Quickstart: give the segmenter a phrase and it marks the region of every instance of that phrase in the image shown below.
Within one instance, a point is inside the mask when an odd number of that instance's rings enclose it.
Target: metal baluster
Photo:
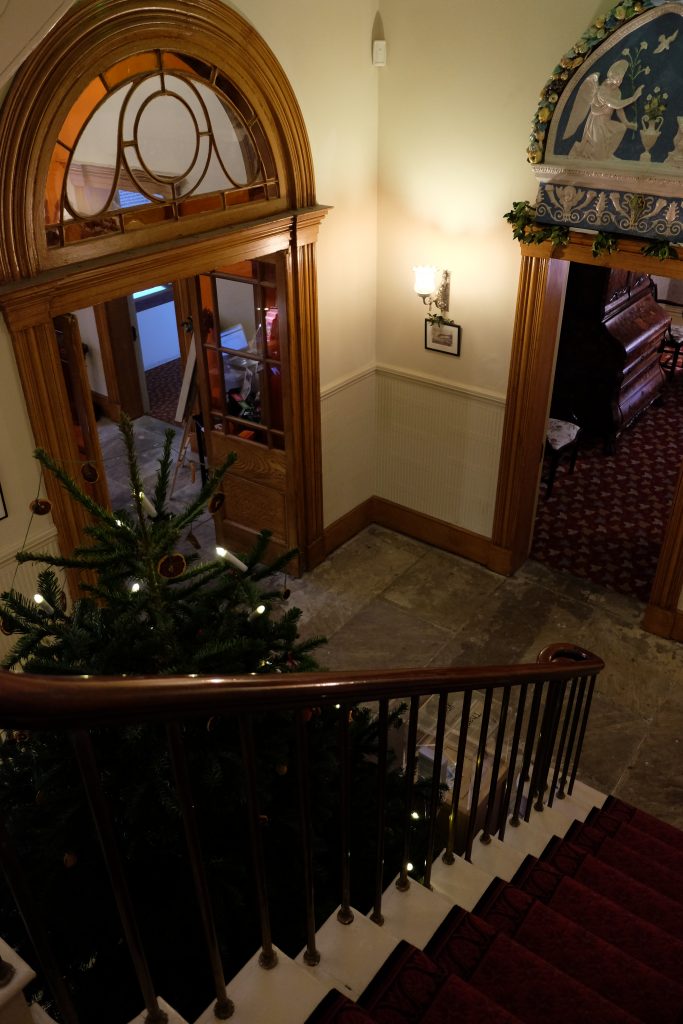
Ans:
[[[261,832],[256,774],[256,761],[252,720],[250,714],[240,714],[239,719],[240,733],[245,773],[247,804],[250,834],[251,856],[254,873],[259,914],[262,947],[258,964],[265,969],[273,969],[279,960],[273,945],[267,889],[265,862]]]
[[[0,821],[0,862],[8,885],[40,965],[41,972],[45,979],[65,1024],[80,1024],[72,999],[54,955],[48,934],[24,871],[4,824]]]
[[[234,1006],[227,994],[225,981],[215,927],[210,894],[203,861],[196,812],[180,724],[170,722],[167,726],[167,736],[176,788],[182,814],[186,841],[209,958],[213,981],[217,999],[213,1011],[215,1017],[221,1020],[228,1020],[234,1012]]]
[[[306,904],[306,920],[307,942],[306,949],[303,955],[304,962],[310,966],[318,965],[321,956],[317,950],[315,938],[316,934],[314,896],[312,825],[309,780],[308,737],[303,710],[297,710],[295,713],[296,719],[297,754],[298,758],[298,777],[300,812]]]
[[[379,711],[378,724],[379,731],[377,801],[377,841],[375,899],[371,920],[380,926],[385,922],[381,911],[384,881],[385,835],[384,823],[386,800],[386,781],[388,758],[388,698],[381,698],[379,704]]]
[[[567,746],[562,774],[558,791],[557,798],[561,800],[566,798],[565,789],[566,783],[579,724],[587,686],[587,682],[586,677],[579,677],[578,695],[572,721],[571,729]]]
[[[547,697],[547,723],[545,715],[539,738],[537,757],[538,769],[534,791],[538,795],[534,809],[541,813],[544,809],[544,795],[547,785],[547,781],[552,759],[560,716],[566,690],[566,680],[560,683],[549,686]],[[526,810],[525,820],[529,822],[531,810],[531,799]]]
[[[450,812],[447,846],[442,859],[445,864],[452,865],[455,860],[454,850],[456,838],[457,819],[462,782],[472,696],[471,689],[463,692],[463,704],[462,708],[457,753]]]
[[[552,807],[555,794],[562,765],[562,759],[564,755],[566,741],[573,710],[577,690],[578,680],[576,677],[572,679],[567,704],[564,715],[563,725],[555,761],[555,767],[548,797],[547,806]]]
[[[511,690],[509,685],[504,688],[493,763],[492,768],[489,797],[484,828],[480,841],[485,844],[489,844],[491,840],[492,822],[497,794],[498,784],[498,778],[502,756],[502,751],[505,733]]]
[[[471,861],[472,848],[476,824],[477,813],[487,738],[488,725],[493,695],[492,689],[488,689],[485,694],[475,772],[471,798],[470,812],[467,831],[465,859]]]
[[[349,705],[342,705],[340,713],[341,793],[341,905],[337,915],[338,920],[343,924],[350,924],[355,918],[350,906],[350,868],[351,852],[350,848],[351,784],[350,729],[350,721],[351,709]]]
[[[423,884],[431,889],[431,875],[436,834],[436,825],[439,801],[445,729],[448,696],[445,692],[440,694],[439,699],[432,779],[429,808],[426,864]]]
[[[568,790],[568,796],[572,794],[577,772],[582,749],[595,687],[596,675],[594,674],[589,678],[587,697],[580,731],[577,743],[577,747]]]
[[[520,688],[517,707],[508,771],[508,777],[499,814],[497,834],[499,839],[503,842],[507,825],[507,818],[514,782],[519,743],[522,728],[528,687],[529,683],[523,683]]]
[[[72,739],[91,811],[95,824],[104,859],[109,875],[121,923],[147,1012],[146,1024],[166,1024],[168,1017],[159,1005],[143,948],[123,868],[123,864],[118,850],[110,811],[102,788],[98,769],[89,734],[85,731],[79,730],[72,733]]]
[[[536,730],[544,682],[533,684],[534,689],[529,721],[526,734],[519,780],[513,812],[510,822],[511,827],[517,827],[521,824],[519,816],[523,794],[524,785],[528,778],[528,773],[536,734]],[[531,795],[530,791],[528,798],[530,801]]]
[[[401,891],[406,891],[410,886],[407,867],[409,854],[409,839],[410,825],[413,807],[413,796],[416,768],[416,746],[419,706],[419,696],[412,696],[410,706],[405,775],[405,800],[404,811],[403,852],[399,877],[395,886]]]

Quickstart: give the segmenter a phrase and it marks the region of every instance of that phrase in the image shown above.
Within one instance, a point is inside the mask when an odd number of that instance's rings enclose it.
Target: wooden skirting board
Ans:
[[[373,496],[327,527],[324,532],[325,554],[329,554],[367,527],[374,524],[382,526],[486,566],[503,574],[508,574],[509,554],[500,549],[488,538],[379,497]]]

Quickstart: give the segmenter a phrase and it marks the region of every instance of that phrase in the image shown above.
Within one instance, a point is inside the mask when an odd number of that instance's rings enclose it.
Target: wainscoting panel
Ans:
[[[20,566],[16,561],[14,551],[0,552],[0,593],[8,591],[13,587],[27,597],[35,593],[37,576],[44,565],[34,563],[26,563]],[[34,535],[27,545],[28,549],[36,553],[60,554],[58,545],[56,532],[52,529],[48,532]],[[13,647],[14,638],[0,632],[0,659]]]
[[[427,378],[419,378],[391,367],[381,366],[377,368],[377,496],[486,537],[491,537],[504,413],[504,397],[482,391],[474,391]]]
[[[350,378],[324,389],[321,398],[324,514],[324,526],[330,525],[366,501],[376,493],[375,477],[376,427],[375,368],[369,368]]]

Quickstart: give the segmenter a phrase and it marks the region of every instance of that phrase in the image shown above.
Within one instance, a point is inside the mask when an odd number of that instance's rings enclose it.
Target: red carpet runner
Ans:
[[[683,832],[610,797],[602,810],[592,812],[585,823],[575,823],[564,840],[552,840],[540,858],[528,857],[510,883],[495,879],[471,914],[454,907],[423,952],[402,941],[355,1005],[333,990],[308,1019],[307,1024],[534,1024],[681,1024],[683,1015]]]
[[[568,460],[561,462],[550,499],[545,499],[545,483],[541,488],[531,557],[551,567],[645,601],[649,597],[676,482],[683,457],[683,374],[665,384],[660,405],[648,409],[618,440],[615,455],[605,455],[601,442],[581,447],[574,474],[567,474]]]

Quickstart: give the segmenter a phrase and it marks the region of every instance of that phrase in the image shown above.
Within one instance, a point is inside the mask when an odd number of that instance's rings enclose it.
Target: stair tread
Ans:
[[[551,864],[530,857],[512,884],[552,907],[564,916],[586,928],[606,941],[675,981],[680,981],[683,961],[683,942],[615,901],[584,885],[575,878],[561,873]]]
[[[397,945],[399,940],[387,927],[378,925],[354,909],[354,920],[348,926],[339,922],[336,909],[316,933],[316,947],[320,955],[320,964],[312,968],[304,963],[302,950],[294,961],[323,985],[335,987],[350,998],[355,999],[360,995]]]
[[[328,989],[277,948],[278,963],[274,968],[267,970],[259,966],[259,952],[257,952],[227,986],[227,991],[236,1009],[230,1019],[233,1024],[291,1024],[299,1024],[320,1004]],[[195,1024],[215,1024],[213,1002],[201,1016]]]
[[[426,950],[436,965],[448,973],[456,973],[527,1024],[593,1024],[597,1019],[603,1024],[630,1024],[638,1018],[624,1010],[507,936],[498,932],[485,921],[475,915],[455,911]]]
[[[522,890],[509,884],[500,886],[490,895],[486,906],[479,905],[476,912],[479,917],[549,963],[640,1019],[655,1019],[661,1023],[676,1024],[683,1009],[683,987],[617,947],[604,940]]]
[[[393,882],[385,891],[382,906],[382,911],[384,918],[384,928],[398,939],[404,940],[419,948],[423,947],[449,912],[452,905],[451,901],[438,892],[432,892],[413,879],[407,891],[398,891],[395,878]]]
[[[571,876],[591,889],[595,889],[603,895],[683,941],[683,916],[679,904],[648,885],[632,877],[618,868],[595,857],[565,840],[554,849],[545,852],[543,858],[566,874]]]

